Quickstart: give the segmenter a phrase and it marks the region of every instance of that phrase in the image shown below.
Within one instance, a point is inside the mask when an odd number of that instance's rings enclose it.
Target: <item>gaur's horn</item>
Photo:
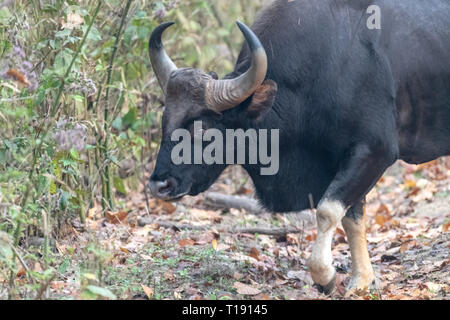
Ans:
[[[258,37],[244,24],[238,21],[237,24],[244,36],[251,51],[252,60],[250,68],[244,73],[235,79],[219,80],[212,80],[207,84],[206,91],[206,101],[209,108],[219,112],[235,107],[244,101],[255,92],[257,88],[261,85],[265,78],[267,71],[267,55]]]
[[[177,67],[167,54],[162,43],[161,38],[163,32],[169,27],[175,23],[173,22],[168,22],[160,25],[154,29],[150,38],[149,43],[149,53],[152,66],[159,83],[165,95],[166,92],[167,84],[171,73],[178,68]]]

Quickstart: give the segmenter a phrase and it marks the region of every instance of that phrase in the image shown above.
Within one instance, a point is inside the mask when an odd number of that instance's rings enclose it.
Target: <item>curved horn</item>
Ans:
[[[206,101],[209,108],[219,112],[235,107],[244,101],[255,92],[257,88],[261,85],[265,78],[267,71],[267,55],[261,43],[256,35],[244,24],[238,21],[237,24],[244,36],[249,46],[252,56],[252,60],[250,68],[244,73],[235,79],[223,80],[214,80],[209,82],[206,88]]]
[[[170,75],[177,67],[167,54],[161,41],[161,37],[163,32],[169,27],[175,23],[173,22],[168,22],[160,25],[154,29],[150,38],[149,43],[149,53],[152,66],[157,78],[160,85],[165,95],[167,85]]]

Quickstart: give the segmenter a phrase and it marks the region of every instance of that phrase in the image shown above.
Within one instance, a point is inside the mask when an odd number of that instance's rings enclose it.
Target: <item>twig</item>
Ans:
[[[144,179],[142,178],[141,180],[141,174],[139,173],[138,179],[144,186],[144,190],[143,190],[146,202],[146,211],[148,216],[150,214],[150,210],[149,203],[150,200],[147,189],[147,184],[146,184]],[[143,159],[144,147],[141,150],[141,162],[142,166],[140,167],[143,167],[143,162],[142,164]]]
[[[308,197],[311,211],[312,210],[314,210],[314,201],[313,196],[310,192],[308,195]]]
[[[286,234],[297,233],[301,230],[294,228],[275,228],[271,229],[267,228],[260,228],[254,227],[256,228],[240,228],[228,230],[229,233],[240,233],[255,234],[255,233],[268,235],[279,236],[285,236]]]
[[[282,236],[291,233],[298,233],[300,230],[296,228],[263,228],[259,227],[245,228],[220,228],[220,225],[217,229],[222,232],[228,233],[239,234],[256,234],[254,233],[269,235],[278,236]],[[181,230],[192,230],[203,231],[211,229],[211,226],[198,226],[187,224],[182,224],[166,221],[158,221],[151,218],[143,217],[138,218],[138,225],[143,226],[154,223],[161,227],[166,228],[173,228]]]
[[[11,244],[10,245],[10,246],[14,252],[18,259],[29,276],[30,279],[33,285],[34,285],[35,282],[33,276],[32,278],[31,272],[25,261],[23,259],[20,254],[15,247]]]
[[[206,194],[205,193],[205,197],[204,201],[205,205],[216,208],[220,208],[231,209],[229,208],[243,209],[251,213],[261,213],[265,211],[258,203],[258,201],[242,196],[225,195],[225,194],[214,192],[210,192]]]
[[[145,179],[143,171],[145,172],[145,168],[144,161],[146,147],[144,145],[141,149],[141,151],[140,164],[138,174],[138,178],[144,186],[144,192],[147,215],[149,215],[150,211],[149,202],[149,198],[147,184],[145,183]],[[149,100],[146,96],[142,95],[143,99],[144,113],[144,119],[147,119],[148,113]],[[153,133],[149,132],[148,141],[152,141],[152,134]],[[144,126],[142,126],[142,131],[141,133],[143,137],[145,134],[144,130]],[[148,144],[149,150],[151,153],[151,143]]]
[[[36,300],[41,300],[42,298],[42,296],[48,287],[51,282],[53,281],[57,274],[55,273],[53,273],[51,277],[48,280],[41,284],[40,288],[36,296]]]

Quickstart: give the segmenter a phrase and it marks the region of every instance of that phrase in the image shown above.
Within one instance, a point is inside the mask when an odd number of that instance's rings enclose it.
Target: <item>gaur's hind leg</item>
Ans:
[[[381,144],[376,144],[374,148],[366,145],[357,145],[351,152],[346,160],[342,163],[341,168],[325,193],[318,206],[316,214],[318,227],[317,238],[310,257],[307,262],[312,278],[322,291],[328,294],[334,290],[335,284],[335,270],[332,264],[332,258],[331,247],[333,235],[338,224],[343,218],[348,208],[360,202],[369,190],[374,186],[385,170],[389,166],[395,161],[397,153],[388,146],[381,147]],[[354,237],[361,233],[361,225],[354,224],[355,230]],[[361,253],[358,251],[357,256]]]
[[[361,202],[349,209],[342,221],[342,224],[346,233],[351,252],[352,266],[352,275],[351,280],[347,288],[346,296],[353,294],[357,295],[362,294],[368,290],[375,279],[375,278],[368,251],[366,236],[364,209],[364,204]]]

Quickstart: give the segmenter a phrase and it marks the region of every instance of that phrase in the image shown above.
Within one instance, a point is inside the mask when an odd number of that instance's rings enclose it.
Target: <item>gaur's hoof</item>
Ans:
[[[379,287],[380,287],[378,282],[377,279],[372,276],[368,279],[363,279],[359,278],[355,279],[352,278],[352,279],[347,287],[346,293],[345,293],[344,297],[347,298],[354,296],[362,296],[371,293],[378,293],[379,291]]]
[[[337,279],[336,272],[333,277],[329,283],[325,285],[315,284],[315,285],[320,293],[323,293],[327,295],[331,295],[334,291],[336,287],[336,277]]]

